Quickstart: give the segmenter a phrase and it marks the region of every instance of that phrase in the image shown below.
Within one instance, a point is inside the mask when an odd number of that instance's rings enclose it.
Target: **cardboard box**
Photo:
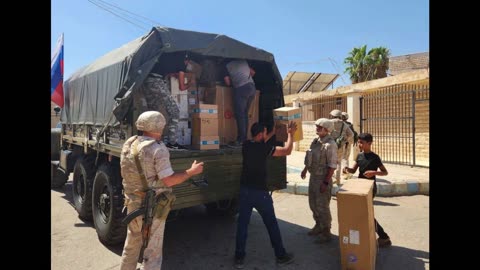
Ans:
[[[221,144],[227,144],[237,139],[237,126],[234,113],[233,100],[233,91],[231,87],[221,86],[216,86],[216,88],[205,88],[205,102],[209,104],[214,104],[218,105],[219,131],[219,135]],[[254,98],[248,112],[248,122],[247,139],[251,139],[250,128],[255,122],[258,122],[259,114],[259,104],[260,92],[258,89]]]
[[[199,104],[199,98],[198,93],[199,91],[195,89],[189,89],[188,91],[187,89],[188,100],[188,104],[189,106],[193,106]]]
[[[185,91],[184,94],[172,95],[176,102],[178,106],[179,110],[179,118],[185,120],[189,118],[189,112],[188,108],[189,108],[188,100],[188,96]]]
[[[196,137],[203,136],[218,136],[218,118],[192,118],[192,135]]]
[[[220,143],[224,145],[236,140],[237,135],[237,131],[236,120],[234,116],[233,103],[233,95],[231,87],[221,86],[216,86],[216,88],[205,88],[205,102],[209,104],[216,104],[218,107],[219,131]]]
[[[190,113],[192,118],[218,118],[218,107],[217,105],[205,104],[198,104],[196,105],[191,107]]]
[[[179,120],[179,121],[176,134],[177,134],[177,142],[181,145],[191,145],[191,138],[192,132],[190,127],[189,129],[189,121],[187,120]]]
[[[193,149],[204,150],[215,149],[219,149],[220,144],[219,140],[219,136],[192,136],[192,147]]]
[[[301,108],[291,107],[282,107],[273,110],[274,119],[276,126],[276,137],[277,141],[281,141],[286,142],[288,137],[286,128],[281,125],[288,125],[289,121],[294,121],[297,125],[297,130],[294,135],[293,141],[297,142],[303,139],[302,118]]]
[[[373,180],[355,179],[346,182],[340,189],[337,194],[338,219],[339,227],[339,240],[341,255],[341,270],[349,269],[356,270],[374,270],[375,268],[377,247],[374,223],[373,192]]]

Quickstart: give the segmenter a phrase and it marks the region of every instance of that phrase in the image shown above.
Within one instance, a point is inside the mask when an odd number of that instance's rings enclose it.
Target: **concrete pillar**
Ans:
[[[292,100],[293,106],[297,108],[302,107],[303,101],[305,101],[301,98],[298,97]],[[294,142],[293,145],[293,150],[298,151],[299,151],[300,147],[300,141],[298,142]],[[303,116],[302,117],[303,119]],[[302,121],[303,123],[303,120]]]
[[[347,121],[351,122],[356,132],[360,134],[360,93],[350,93],[347,97],[347,112],[349,116],[349,118]],[[349,163],[350,167],[353,166],[354,161],[359,151],[357,146],[352,146],[352,150],[349,159]]]

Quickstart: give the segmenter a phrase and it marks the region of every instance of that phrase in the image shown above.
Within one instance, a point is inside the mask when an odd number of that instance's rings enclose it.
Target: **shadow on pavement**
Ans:
[[[381,201],[374,200],[373,204],[375,205],[386,206],[399,206],[398,204],[385,202]]]
[[[162,269],[230,269],[233,264],[233,258],[235,246],[236,218],[210,217],[206,215],[202,207],[195,207],[184,210],[175,221],[167,223],[164,244],[164,257]],[[314,244],[316,238],[307,235],[309,228],[278,219],[278,221],[286,251],[295,253],[295,260],[292,264],[282,267],[282,269],[340,269],[340,252],[338,235],[334,235],[331,242],[324,244]],[[267,231],[259,214],[254,211],[251,218],[248,234],[245,264],[245,269],[279,269],[276,265],[273,250],[271,246]],[[425,258],[428,264],[430,253],[396,246],[384,249],[379,249],[377,256],[377,269],[425,269],[425,263],[421,258]]]
[[[425,264],[429,264],[429,253],[424,251],[419,250],[415,250],[403,247],[393,245],[392,247],[379,249],[377,254],[376,269],[401,270],[407,269],[412,270],[421,270],[426,269]]]
[[[214,269],[232,269],[235,247],[236,217],[214,217],[207,215],[204,206],[197,206],[172,213],[166,225],[163,251],[164,255],[162,269],[167,270],[180,269],[191,270]],[[292,264],[282,267],[282,270],[298,269],[302,270],[319,269],[340,269],[340,252],[338,235],[334,235],[331,242],[324,244],[314,244],[315,237],[306,235],[310,228],[279,219],[278,220],[280,229],[286,250],[295,254],[295,260]],[[248,234],[245,264],[245,269],[278,269],[267,231],[259,214],[255,210],[251,217]],[[390,269],[411,269],[415,270],[425,269],[425,265],[429,263],[429,252],[397,246],[392,247],[379,250],[377,255],[376,270]],[[64,192],[63,198],[72,205],[71,180],[63,187],[55,191]],[[123,249],[123,243],[112,246],[104,246],[120,257]],[[85,221],[75,224],[76,227],[95,227],[91,221]],[[399,206],[396,204],[375,201],[375,205]]]
[[[51,188],[52,190],[63,193],[62,198],[66,200],[73,208],[74,206],[73,202],[72,189],[72,185],[73,183],[70,179],[65,185],[59,188]]]

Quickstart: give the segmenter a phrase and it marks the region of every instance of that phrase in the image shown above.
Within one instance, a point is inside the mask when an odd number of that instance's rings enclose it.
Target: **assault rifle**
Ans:
[[[143,253],[145,249],[148,245],[150,236],[150,231],[153,221],[156,212],[160,211],[169,211],[170,199],[163,193],[157,196],[154,189],[148,188],[146,192],[139,191],[135,192],[143,199],[142,207],[133,211],[125,217],[121,222],[126,225],[138,216],[143,215],[143,221],[141,230],[143,243],[139,257],[139,262],[141,262],[143,258]],[[198,187],[203,188],[208,187],[208,183],[206,179],[202,179],[198,180],[190,180],[191,184]],[[165,218],[168,213],[164,213]],[[159,206],[163,209],[158,209]],[[168,207],[168,210],[164,209]]]
[[[168,199],[164,193],[161,193],[158,197],[160,198],[155,198],[155,191],[152,189],[148,189],[147,192],[138,192],[141,197],[142,197],[143,201],[142,207],[133,211],[126,216],[121,222],[126,225],[132,221],[135,218],[141,215],[144,215],[144,222],[150,218],[150,222],[152,222],[154,214],[154,208],[156,204],[158,204],[159,200],[163,200],[168,201]],[[207,179],[203,178],[198,180],[190,180],[190,184],[191,184],[197,187],[204,188],[208,187],[208,183]],[[148,217],[149,213],[152,217]],[[143,225],[142,227],[142,233],[143,231]]]

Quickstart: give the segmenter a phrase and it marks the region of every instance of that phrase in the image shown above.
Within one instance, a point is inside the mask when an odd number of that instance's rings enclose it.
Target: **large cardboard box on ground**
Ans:
[[[219,149],[220,144],[219,140],[219,136],[202,136],[198,137],[192,136],[192,147],[193,149],[206,150],[215,149]]]
[[[374,270],[375,268],[377,247],[374,223],[373,194],[373,180],[356,179],[347,181],[336,194],[337,198],[339,233],[339,242],[341,254],[341,270]]]
[[[288,125],[289,121],[294,121],[297,125],[297,130],[294,135],[293,141],[297,142],[303,139],[302,120],[301,108],[291,107],[282,107],[273,110],[273,113],[276,126],[276,137],[277,141],[281,141],[286,142],[288,137],[287,133],[287,129],[283,125]]]
[[[237,136],[237,128],[233,104],[233,91],[231,87],[221,86],[216,86],[216,88],[205,88],[205,102],[209,104],[216,104],[218,107],[219,130],[220,144],[228,144],[236,140]],[[251,140],[251,135],[249,131],[254,122],[258,122],[259,112],[259,104],[260,92],[258,89],[254,98],[248,112],[248,127],[247,138]]]

